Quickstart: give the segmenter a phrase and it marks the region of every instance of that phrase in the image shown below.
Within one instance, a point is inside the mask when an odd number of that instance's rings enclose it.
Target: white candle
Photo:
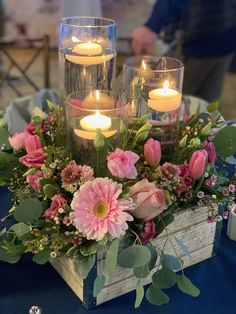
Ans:
[[[104,115],[100,114],[99,110],[97,110],[95,114],[86,116],[85,117],[81,119],[80,124],[81,128],[88,131],[95,131],[98,129],[100,129],[102,131],[106,131],[110,129],[111,127],[111,119],[108,117]]]
[[[149,92],[149,96],[148,103],[149,107],[157,111],[164,112],[168,112],[176,110],[180,107],[182,94],[176,90],[169,88],[169,82],[166,80],[163,85],[163,88],[159,88],[152,90]]]
[[[96,56],[102,54],[102,46],[100,44],[93,42],[89,41],[84,43],[80,43],[76,45],[75,45],[73,49],[77,54],[85,56]]]

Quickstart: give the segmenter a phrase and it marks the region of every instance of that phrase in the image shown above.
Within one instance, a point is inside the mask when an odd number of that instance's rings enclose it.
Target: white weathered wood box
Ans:
[[[169,234],[174,235],[184,242],[192,256],[184,255],[177,244],[173,241],[176,250],[179,256],[183,259],[185,268],[209,258],[213,256],[218,245],[221,229],[220,223],[207,223],[208,211],[207,207],[199,207],[192,209],[187,209],[174,213],[175,219],[168,227]],[[93,284],[96,277],[101,271],[101,260],[97,257],[97,262],[85,280],[80,277],[78,271],[78,266],[75,260],[64,257],[65,258],[55,259],[50,261],[52,265],[66,282],[83,303],[86,308],[89,309],[117,297],[127,293],[135,289],[137,281],[137,279],[133,274],[134,271],[117,266],[116,274],[106,275],[106,282],[104,287],[100,294],[95,299],[93,296]],[[165,231],[152,241],[153,245],[161,248],[166,240]],[[172,247],[167,246],[165,253],[174,254]],[[146,285],[152,281],[149,275],[146,279],[143,280]]]

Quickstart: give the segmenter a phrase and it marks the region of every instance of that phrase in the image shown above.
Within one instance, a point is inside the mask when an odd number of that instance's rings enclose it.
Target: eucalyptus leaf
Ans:
[[[169,298],[167,294],[166,294],[158,288],[152,285],[147,289],[146,293],[146,297],[149,303],[150,303],[154,305],[160,305],[167,304],[169,302]]]
[[[104,286],[105,282],[105,276],[103,274],[99,274],[101,275],[98,275],[94,282],[93,291],[93,297],[95,297],[95,299],[102,290]]]
[[[39,200],[33,198],[29,198],[20,203],[20,205],[16,207],[14,214],[14,217],[16,221],[21,222],[27,224],[31,223],[33,224],[37,222],[37,221],[40,217],[42,215],[43,209],[42,205]]]
[[[136,295],[135,304],[135,308],[137,308],[141,305],[144,295],[145,292],[144,291],[143,284],[142,286],[141,282],[139,282],[136,287]]]
[[[180,259],[172,255],[168,254],[164,254],[162,259],[162,263],[163,267],[171,270],[178,271],[182,269],[183,267],[183,261]]]
[[[0,261],[1,261],[13,264],[19,261],[21,256],[24,251],[24,247],[21,245],[15,245],[14,243],[5,241],[1,243],[0,244]]]
[[[96,259],[95,255],[91,255],[87,257],[85,257],[82,259],[77,260],[78,264],[78,270],[82,278],[82,279],[86,279],[89,273],[93,267],[95,263]]]
[[[118,252],[119,244],[119,239],[114,239],[110,245],[106,253],[105,266],[105,271],[109,273],[114,273],[116,269],[117,261]]]
[[[84,256],[88,256],[96,253],[98,249],[99,245],[97,241],[93,240],[92,240],[90,241],[89,241],[81,245],[80,245],[79,249],[80,253]]]
[[[121,251],[118,256],[118,260],[117,261],[119,265],[125,268],[129,268],[138,267],[146,264],[150,261],[151,257],[151,254],[148,248],[144,246],[140,245],[133,245]]]
[[[136,277],[141,278],[146,278],[150,272],[154,267],[156,263],[157,257],[157,252],[155,248],[151,245],[147,245],[146,247],[148,248],[151,254],[151,258],[149,262],[146,264],[138,267],[134,267],[133,272]]]
[[[232,126],[225,126],[225,127],[219,130],[214,139],[214,143],[216,148],[217,154],[217,156],[224,158],[230,157],[231,156],[235,154],[236,150],[236,127]]]
[[[10,135],[8,131],[6,131],[8,130],[4,128],[0,128],[0,146],[4,144],[7,146],[5,147],[9,149],[10,148],[12,147],[10,145],[8,139]]]
[[[42,265],[48,262],[50,256],[50,252],[51,252],[49,248],[45,248],[34,255],[32,260],[36,263]]]
[[[180,290],[184,293],[192,296],[195,297],[199,296],[200,292],[200,291],[186,276],[182,275],[177,275],[177,285]]]
[[[152,278],[152,282],[154,286],[161,289],[165,289],[170,288],[175,285],[176,281],[176,273],[169,269],[163,268],[159,270],[158,270],[153,274]]]
[[[1,237],[5,234],[7,229],[5,228],[7,227],[3,228],[0,232],[0,237]]]
[[[184,244],[182,240],[181,240],[175,236],[174,237],[174,238],[176,242],[184,254],[189,256],[190,257],[191,257],[191,253],[189,252],[188,247]]]
[[[174,215],[170,214],[169,214],[165,216],[164,215],[160,216],[163,218],[156,223],[156,228],[157,232],[156,236],[160,235],[165,229],[168,225],[174,221]]]
[[[19,239],[23,237],[25,235],[31,232],[31,230],[29,226],[25,224],[20,222],[21,223],[18,223],[10,227],[9,231],[14,231],[14,232]]]

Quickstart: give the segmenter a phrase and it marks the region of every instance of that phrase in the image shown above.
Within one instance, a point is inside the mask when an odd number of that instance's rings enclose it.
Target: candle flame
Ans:
[[[166,91],[169,87],[169,81],[167,80],[165,80],[163,86],[163,87]]]
[[[96,90],[95,95],[97,101],[101,100],[100,99],[100,91],[98,90]]]
[[[145,60],[142,60],[141,66],[143,70],[146,70],[147,68],[147,63],[146,65]]]

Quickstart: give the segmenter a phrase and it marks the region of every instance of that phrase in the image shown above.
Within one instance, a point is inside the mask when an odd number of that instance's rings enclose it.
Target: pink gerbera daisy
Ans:
[[[126,211],[133,210],[133,205],[132,200],[118,199],[122,191],[122,185],[107,178],[96,178],[95,180],[86,182],[74,195],[74,197],[71,206],[74,211],[74,223],[78,230],[84,234],[89,239],[101,240],[106,234],[113,238],[117,238],[124,234],[128,227],[127,221],[132,221],[133,217]]]

